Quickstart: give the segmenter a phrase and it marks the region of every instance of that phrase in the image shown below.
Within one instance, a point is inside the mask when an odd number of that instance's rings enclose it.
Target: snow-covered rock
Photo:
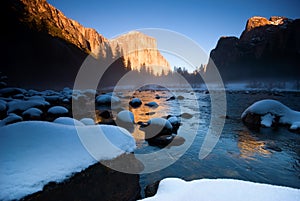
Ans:
[[[174,116],[171,116],[167,119],[172,125],[176,125],[180,124],[180,120],[178,118]]]
[[[117,125],[126,129],[130,132],[133,132],[134,128],[134,117],[133,113],[127,110],[124,110],[120,112],[117,115],[116,119],[116,123]]]
[[[34,108],[32,107],[39,108],[43,108],[50,105],[47,101],[39,100],[15,100],[8,102],[8,113],[13,113],[19,111],[24,111],[30,108]]]
[[[24,118],[25,119],[40,119],[43,113],[40,109],[36,108],[32,108],[28,109],[22,113],[22,115]]]
[[[81,122],[73,118],[67,117],[60,117],[56,119],[52,122],[66,125],[84,126],[86,125]]]
[[[272,100],[266,99],[268,100],[263,100],[256,102],[250,106],[245,110],[241,116],[244,122],[251,122],[252,119],[256,118],[255,123],[259,123],[264,126],[269,127],[273,125],[274,123],[285,124],[291,125],[291,129],[295,130],[300,128],[296,122],[300,122],[300,112],[292,110],[283,104],[278,101],[274,100]],[[260,123],[259,120],[259,116],[260,118]]]
[[[145,139],[150,139],[157,136],[168,135],[172,135],[172,131],[173,127],[169,121],[163,118],[153,118],[149,120],[145,126],[142,126],[139,128],[145,132]]]
[[[133,113],[127,110],[124,110],[120,112],[117,115],[116,120],[121,122],[128,123],[134,123],[134,117]]]
[[[23,118],[13,113],[10,113],[7,117],[0,121],[0,127],[3,126],[10,124],[11,124],[22,121],[23,119]]]
[[[26,97],[27,100],[34,100],[45,101],[45,98],[41,96],[37,95],[33,95],[35,96]]]
[[[129,105],[132,107],[136,108],[142,105],[142,101],[138,98],[132,98],[134,99],[130,100]]]
[[[118,97],[111,95],[107,94],[103,94],[96,97],[96,104],[99,106],[109,106],[114,104],[118,104],[120,103],[120,99]]]
[[[0,100],[0,113],[6,111],[7,107],[6,105],[7,105],[6,101],[2,100]]]
[[[50,108],[49,108],[47,112],[49,113],[47,114],[58,115],[64,115],[68,114],[68,109],[62,106],[54,106]]]
[[[73,173],[78,172],[97,162],[97,160],[105,160],[112,159],[126,152],[132,152],[136,146],[134,138],[125,129],[115,126],[102,125],[88,126],[81,126],[77,127],[49,122],[35,121],[28,121],[0,127],[0,153],[1,157],[0,164],[0,200],[6,200],[19,199],[29,194],[42,190],[43,186],[51,181],[61,181],[65,179]],[[94,157],[92,157],[80,140],[79,135],[79,131],[86,141],[92,144]]]
[[[292,188],[272,185],[268,184],[253,183],[253,182],[230,179],[205,179],[195,180],[187,182],[181,179],[175,178],[167,178],[160,181],[158,190],[155,196],[143,199],[143,201],[183,201],[181,200],[196,201],[202,200],[209,201],[278,201],[293,201],[300,200],[300,190]]]
[[[0,89],[0,96],[5,97],[13,96],[14,95],[19,94],[23,94],[27,91],[25,89],[13,87],[7,87],[9,88],[4,88]]]
[[[85,125],[95,125],[95,123],[93,119],[91,118],[83,118],[79,121],[81,122]]]
[[[145,103],[145,106],[152,107],[158,107],[159,105],[155,102],[154,101],[152,102]]]

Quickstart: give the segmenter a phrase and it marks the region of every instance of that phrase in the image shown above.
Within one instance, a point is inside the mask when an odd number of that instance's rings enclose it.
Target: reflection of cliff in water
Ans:
[[[266,156],[270,154],[271,154],[268,150],[264,149],[265,145],[266,144],[262,141],[257,140],[255,137],[251,136],[251,134],[249,131],[243,130],[238,133],[238,147],[240,150],[240,157],[247,159],[255,160],[255,155],[262,155]]]

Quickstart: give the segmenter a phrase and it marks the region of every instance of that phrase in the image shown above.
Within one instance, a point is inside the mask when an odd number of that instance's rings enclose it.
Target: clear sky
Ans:
[[[245,26],[247,19],[253,16],[262,16],[268,18],[271,16],[283,16],[294,19],[300,17],[300,0],[208,0],[204,1],[200,0],[79,0],[46,0],[51,4],[63,12],[66,16],[75,20],[87,27],[90,27],[95,29],[106,38],[110,38],[132,30],[144,28],[159,28],[168,29],[182,34],[190,38],[200,45],[207,54],[214,48],[218,40],[222,36],[235,36],[239,37]]]

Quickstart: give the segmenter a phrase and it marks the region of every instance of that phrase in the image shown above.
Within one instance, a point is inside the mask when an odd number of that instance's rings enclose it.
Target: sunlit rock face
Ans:
[[[135,31],[130,32],[127,34],[122,35],[115,39],[110,41],[100,34],[94,29],[85,27],[76,21],[68,18],[60,11],[48,3],[44,0],[19,0],[24,3],[26,12],[26,18],[24,19],[36,26],[46,30],[50,35],[62,38],[78,47],[84,51],[92,54],[101,58],[114,57],[119,57],[124,53],[126,64],[129,58],[131,64],[131,68],[136,69],[140,69],[140,66],[144,64],[147,66],[160,66],[160,73],[162,68],[169,70],[170,68],[168,61],[163,57],[157,49],[157,44],[156,39],[139,32]]]
[[[235,37],[221,37],[218,42],[216,48],[211,51],[210,56],[211,59],[206,70],[208,75],[213,61],[219,70],[222,77],[225,81],[255,79],[271,79],[273,78],[278,80],[285,79],[297,79],[300,74],[300,19],[296,19],[294,20],[283,17],[271,17],[269,20],[263,17],[258,17],[256,16],[249,19],[246,24],[245,29],[239,38]]]
[[[139,69],[141,65],[151,68],[153,74],[157,72],[161,73],[161,69],[170,70],[169,64],[157,49],[156,40],[153,38],[138,32],[132,32],[119,37],[114,40],[110,40],[101,35],[94,29],[85,27],[76,21],[68,18],[60,11],[51,5],[45,0],[12,0],[3,2],[4,30],[8,30],[2,33],[4,38],[3,47],[6,47],[2,56],[3,58],[2,65],[6,67],[1,73],[7,75],[12,83],[30,87],[35,87],[38,82],[40,86],[49,87],[49,85],[53,86],[53,80],[56,75],[55,87],[72,86],[79,69],[86,58],[90,54],[95,58],[110,64],[116,59],[125,54],[125,65],[134,69]]]
[[[162,69],[166,72],[170,70],[170,66],[168,62],[160,53],[157,49],[157,42],[155,38],[146,35],[140,32],[134,31],[124,34],[110,41],[115,45],[119,44],[123,51],[124,57],[125,55],[126,65],[130,59],[131,68],[139,70],[144,63],[146,67],[150,67],[154,74],[161,73]]]

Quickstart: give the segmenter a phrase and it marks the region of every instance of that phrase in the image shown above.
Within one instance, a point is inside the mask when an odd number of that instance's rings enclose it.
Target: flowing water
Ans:
[[[142,190],[147,185],[167,177],[177,177],[189,180],[204,178],[231,178],[300,188],[300,134],[291,132],[285,127],[281,127],[277,129],[269,128],[262,128],[258,131],[248,129],[242,122],[240,118],[243,111],[254,102],[263,99],[273,99],[278,100],[292,109],[300,111],[300,94],[295,92],[286,92],[274,93],[266,91],[237,91],[227,92],[227,115],[223,131],[219,140],[212,152],[205,158],[201,160],[198,157],[200,148],[206,135],[209,126],[211,106],[210,99],[210,95],[204,91],[190,92],[182,90],[177,90],[176,96],[180,95],[184,97],[182,100],[177,100],[165,101],[174,94],[168,91],[145,91],[137,92],[133,95],[141,99],[143,103],[154,101],[158,103],[159,107],[153,109],[143,105],[135,109],[126,107],[133,112],[136,122],[140,121],[144,122],[151,118],[172,115],[179,115],[183,113],[191,114],[192,118],[181,118],[182,125],[178,131],[178,135],[183,136],[187,142],[192,144],[177,161],[165,168],[151,173],[141,174],[140,183]],[[137,141],[138,147],[135,154],[142,154],[159,151],[160,148],[149,145],[143,138],[143,132],[137,128],[132,132]],[[170,155],[166,154],[158,155],[158,161],[162,161],[167,160]],[[123,93],[123,102],[128,105],[128,97],[133,94]],[[157,163],[155,159],[148,163]],[[156,99],[155,96],[160,96],[160,99]]]

